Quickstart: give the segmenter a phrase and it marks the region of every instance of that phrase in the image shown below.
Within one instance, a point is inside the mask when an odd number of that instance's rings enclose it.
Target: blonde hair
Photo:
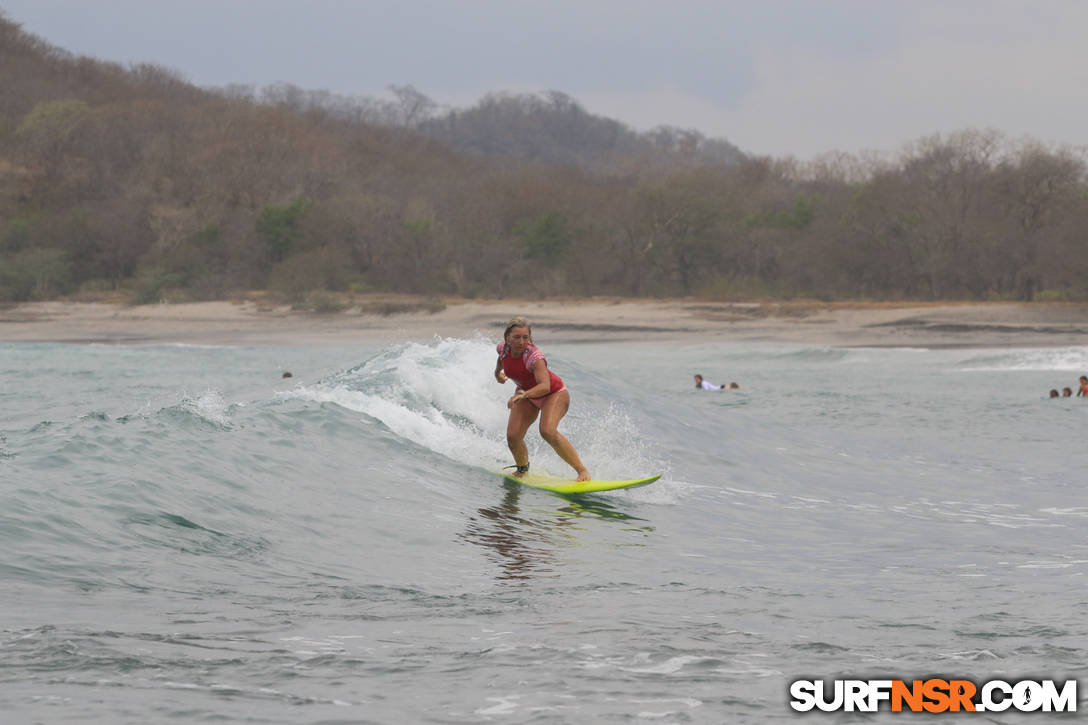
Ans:
[[[510,319],[508,322],[503,336],[505,341],[507,339],[512,329],[519,327],[524,327],[529,331],[530,343],[532,340],[532,333],[530,323],[523,317],[518,316]]]

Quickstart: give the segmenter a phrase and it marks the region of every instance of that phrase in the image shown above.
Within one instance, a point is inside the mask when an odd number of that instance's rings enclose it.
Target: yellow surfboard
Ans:
[[[518,478],[511,473],[502,473],[503,478],[511,482],[530,487],[567,495],[574,494],[586,494],[648,485],[659,479],[660,474],[644,478],[631,480],[594,480],[579,482],[570,479],[547,475],[530,473]]]

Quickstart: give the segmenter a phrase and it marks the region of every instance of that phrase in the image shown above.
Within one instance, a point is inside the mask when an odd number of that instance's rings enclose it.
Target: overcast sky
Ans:
[[[922,136],[972,127],[1000,129],[1013,137],[1028,136],[1050,143],[1088,146],[1088,2],[1079,0],[475,0],[0,0],[0,10],[26,30],[74,53],[122,62],[151,62],[177,70],[198,86],[287,83],[349,95],[383,95],[390,84],[409,84],[444,105],[468,106],[488,92],[560,90],[574,97],[590,112],[615,118],[641,130],[664,124],[696,129],[754,153],[807,158],[829,151],[893,150]]]

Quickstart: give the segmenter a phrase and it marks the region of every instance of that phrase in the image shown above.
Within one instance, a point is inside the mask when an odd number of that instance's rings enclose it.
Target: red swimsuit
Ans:
[[[515,382],[520,390],[528,390],[538,385],[532,368],[536,361],[544,359],[543,353],[534,345],[528,345],[520,357],[514,357],[510,355],[509,346],[504,342],[498,344],[497,351],[501,359],[503,371],[507,377]],[[563,380],[549,370],[549,395],[561,391],[564,387]]]

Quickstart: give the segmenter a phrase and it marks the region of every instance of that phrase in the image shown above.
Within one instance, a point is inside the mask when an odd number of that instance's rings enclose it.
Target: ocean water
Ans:
[[[493,382],[494,340],[482,337],[341,348],[0,345],[0,716],[4,723],[761,723],[794,720],[787,687],[793,679],[961,677],[966,679],[1083,678],[1088,670],[1088,400],[1045,398],[1088,370],[1088,348],[980,350],[848,349],[718,343],[552,343],[542,328],[537,340],[574,395],[562,428],[598,478],[664,473],[652,487],[574,499],[504,485],[492,471],[510,463],[504,440],[507,389]],[[561,474],[565,467],[532,429],[528,438],[534,467]],[[714,382],[738,381],[740,391],[696,392],[690,378],[696,371]],[[887,712],[873,716],[815,715],[822,722],[915,720]],[[1026,716],[1003,712],[972,721],[1019,722]]]

